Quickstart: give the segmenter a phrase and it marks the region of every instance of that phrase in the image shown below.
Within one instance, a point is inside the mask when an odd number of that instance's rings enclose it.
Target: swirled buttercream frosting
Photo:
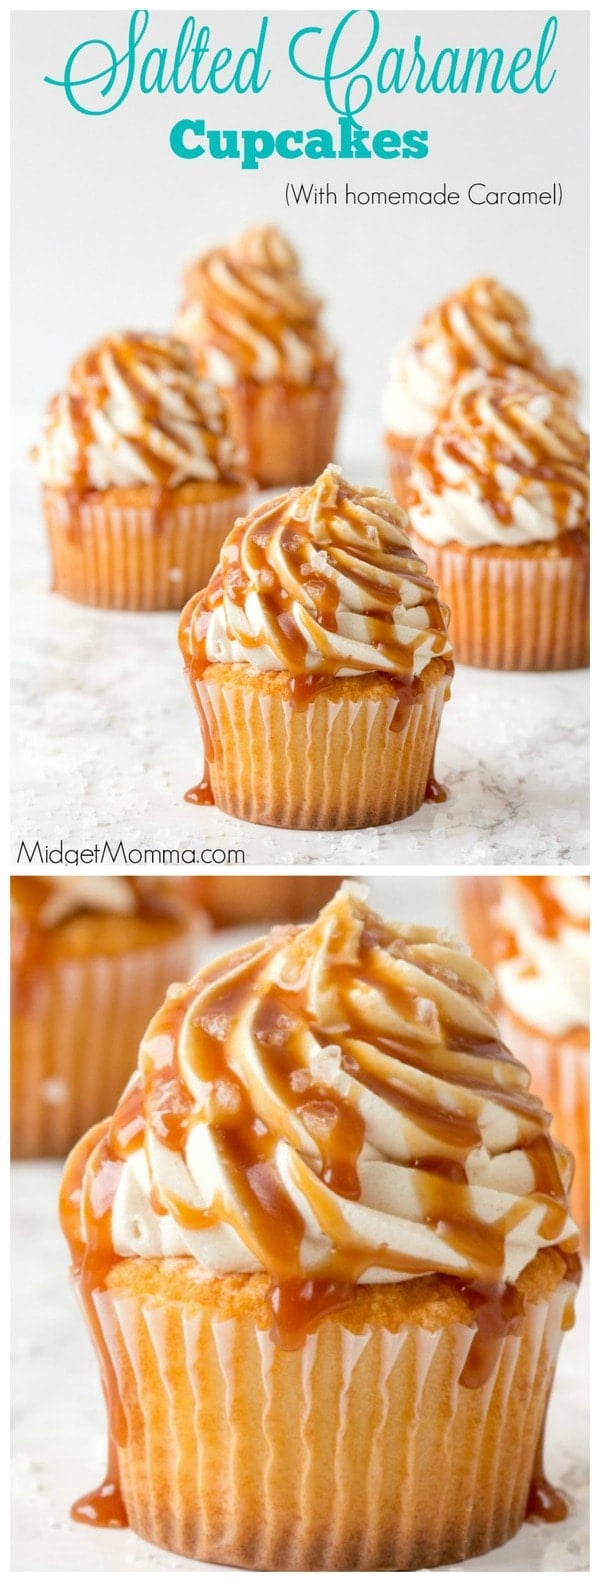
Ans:
[[[436,588],[409,541],[406,514],[379,488],[356,488],[347,483],[332,465],[311,486],[262,503],[248,518],[239,520],[224,544],[218,566],[207,588],[190,601],[182,616],[180,640],[187,667],[195,669],[214,662],[244,662],[257,670],[344,677],[374,672],[417,679],[433,658],[449,659],[451,648],[447,634],[447,611],[439,602]]]
[[[589,532],[589,444],[568,401],[527,374],[513,379],[494,379],[474,374],[460,381],[445,413],[431,433],[416,446],[409,482],[409,513],[413,528],[425,539],[439,546],[455,541],[468,548],[496,545],[519,547],[536,543],[550,543],[567,532]]]
[[[389,430],[400,435],[419,437],[428,433],[448,403],[458,379],[467,372],[479,369],[491,374],[505,373],[509,369],[520,369],[535,375],[560,393],[573,399],[577,392],[577,381],[568,371],[553,369],[531,335],[530,316],[523,302],[493,279],[482,277],[474,280],[464,289],[450,296],[439,306],[425,316],[415,335],[394,353],[391,379],[384,395],[384,416]]]
[[[113,333],[77,359],[70,370],[66,389],[52,398],[46,413],[42,433],[34,455],[42,482],[48,486],[83,491],[146,485],[174,488],[188,482],[238,481],[245,477],[244,458],[228,431],[224,406],[216,388],[199,374],[190,348],[173,337],[138,333]]]
[[[590,948],[590,880],[580,875],[562,877],[514,876],[501,879],[497,919],[500,929],[499,957],[494,969],[503,1003],[524,1023],[550,1037],[561,1038],[576,1030],[589,1028]]]
[[[366,905],[363,891],[349,887],[341,890],[309,927],[280,929],[201,971],[189,985],[174,985],[141,1044],[137,1070],[112,1120],[96,1130],[72,1157],[64,1191],[72,1240],[90,1252],[105,1238],[113,1256],[148,1258],[187,1255],[207,1274],[266,1272],[280,1287],[288,1281],[395,1282],[434,1272],[469,1282],[514,1280],[542,1247],[574,1251],[578,1236],[567,1205],[570,1158],[549,1136],[550,1117],[529,1090],[529,1073],[504,1047],[487,1004],[494,982],[462,946],[437,929],[384,922]]]
[[[219,385],[228,388],[243,379],[264,383],[273,380],[303,386],[325,371],[332,375],[336,355],[320,323],[322,302],[306,285],[301,275],[299,258],[291,244],[272,226],[251,228],[232,243],[207,252],[189,267],[184,278],[185,299],[176,322],[177,333],[193,344],[201,369]]]

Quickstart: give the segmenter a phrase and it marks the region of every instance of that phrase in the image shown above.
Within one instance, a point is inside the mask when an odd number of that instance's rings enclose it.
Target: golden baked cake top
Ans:
[[[171,336],[115,331],[77,358],[70,370],[66,389],[50,400],[35,458],[42,482],[49,486],[83,491],[151,486],[171,489],[190,481],[206,483],[246,480],[245,458],[229,433],[226,412],[218,391],[208,380],[200,378],[190,347]]]
[[[244,379],[263,383],[274,380],[301,386],[308,384],[321,372],[332,374],[337,356],[321,324],[322,301],[304,282],[298,256],[290,242],[272,225],[251,228],[234,241],[208,251],[188,267],[184,279],[185,298],[176,323],[177,332],[193,343],[204,371],[220,386],[229,387]]]
[[[384,922],[367,905],[360,887],[343,887],[310,926],[280,929],[203,969],[190,984],[173,986],[140,1046],[138,1068],[112,1120],[91,1132],[72,1154],[63,1186],[63,1223],[75,1261],[188,1256],[210,1276],[265,1271],[277,1289],[306,1280],[348,1287],[438,1273],[488,1286],[515,1281],[543,1247],[574,1253],[579,1237],[568,1210],[571,1158],[550,1135],[550,1117],[529,1089],[529,1073],[504,1047],[488,1004],[494,982],[451,936],[432,928]]]
[[[530,313],[521,299],[491,277],[478,277],[425,315],[416,331],[394,354],[391,377],[384,396],[384,415],[390,432],[418,437],[425,435],[435,423],[446,406],[459,379],[466,373],[478,370],[494,375],[518,368],[534,375],[571,400],[576,399],[578,384],[576,377],[567,370],[553,368],[532,336]]]
[[[263,502],[246,518],[238,522],[223,545],[218,566],[207,588],[190,601],[181,618],[180,641],[187,667],[197,675],[210,663],[244,663],[259,671],[282,671],[304,680],[379,672],[394,678],[419,678],[433,659],[443,659],[451,669],[451,646],[447,632],[448,614],[427,571],[409,541],[406,514],[379,487],[359,488],[349,484],[331,464],[312,485]]]
[[[415,448],[408,486],[410,520],[416,532],[437,546],[452,542],[474,549],[494,544],[515,548],[535,543],[551,543],[565,533],[589,534],[589,439],[579,425],[570,402],[549,386],[522,372],[496,379],[477,372],[460,380],[439,423]]]

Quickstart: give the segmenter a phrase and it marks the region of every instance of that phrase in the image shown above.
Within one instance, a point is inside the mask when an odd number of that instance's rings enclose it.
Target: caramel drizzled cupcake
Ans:
[[[113,1117],[83,1139],[67,1163],[61,1194],[62,1223],[99,1360],[109,1412],[110,1458],[105,1483],[73,1507],[80,1519],[128,1523],[145,1539],[197,1560],[271,1571],[403,1570],[455,1563],[499,1545],[514,1534],[528,1512],[566,1513],[543,1478],[541,1451],[544,1418],[563,1329],[570,1328],[578,1270],[577,1232],[568,1208],[569,1158],[548,1134],[549,1117],[529,1090],[529,1073],[504,1047],[487,1005],[492,980],[460,946],[436,929],[385,923],[365,906],[362,892],[340,891],[310,927],[279,929],[173,989],[141,1042],[138,1067]]]
[[[64,1155],[83,1130],[111,1111],[134,1065],[139,1041],[149,1018],[172,979],[186,976],[194,967],[205,924],[173,886],[149,879],[24,877],[11,879],[11,1144],[14,1157]]]
[[[589,1069],[590,1047],[589,988],[590,973],[590,894],[588,878],[573,875],[560,877],[521,876],[500,878],[496,922],[495,973],[499,998],[499,1021],[504,1034],[518,1055],[530,1067],[537,1088],[554,1117],[554,1131],[574,1153],[575,1169],[572,1196],[574,1211],[587,1242],[589,1230]]]
[[[494,967],[498,932],[496,908],[500,889],[500,881],[497,875],[461,876],[455,880],[454,890],[460,924],[461,934],[479,961],[492,972]]]
[[[495,379],[474,375],[461,382],[437,427],[416,447],[409,482],[409,511],[412,536],[451,610],[455,658],[467,664],[507,670],[561,670],[589,664],[589,443],[565,398],[530,377]]]
[[[189,348],[172,337],[115,332],[80,357],[71,368],[66,389],[50,401],[41,438],[34,454],[42,484],[43,507],[49,538],[55,590],[80,603],[126,610],[180,609],[195,588],[210,575],[225,536],[248,503],[248,475],[245,457],[231,438],[224,406],[215,387],[199,377]]]
[[[218,384],[230,416],[233,433],[247,451],[253,476],[264,486],[309,483],[333,455],[342,388],[336,372],[336,355],[321,325],[322,303],[303,281],[298,256],[289,242],[272,226],[253,228],[231,243],[209,251],[187,269],[184,279],[184,302],[176,322],[177,333],[192,344],[201,371]]]
[[[516,369],[535,375],[563,396],[573,399],[578,391],[576,378],[565,370],[553,370],[540,347],[532,340],[530,316],[523,302],[492,278],[477,278],[425,316],[415,335],[395,352],[390,381],[384,395],[385,439],[392,491],[400,504],[407,505],[407,483],[415,447],[438,424],[460,378],[477,369],[495,377]]]
[[[312,486],[262,503],[228,538],[209,586],[190,601],[180,620],[180,643],[204,740],[206,780],[195,794],[241,819],[294,828],[364,827],[406,817],[436,794],[433,770],[435,744],[452,671],[446,614],[425,566],[409,543],[405,514],[381,490],[350,486],[331,465]]]

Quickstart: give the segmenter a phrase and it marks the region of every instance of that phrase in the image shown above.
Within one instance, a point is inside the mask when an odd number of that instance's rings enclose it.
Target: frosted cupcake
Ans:
[[[500,883],[498,876],[462,876],[454,881],[454,891],[460,923],[461,934],[479,961],[492,972],[494,966],[498,934],[497,913],[496,907],[499,895]]]
[[[455,658],[467,664],[507,670],[559,670],[589,664],[589,441],[579,426],[569,401],[530,377],[495,379],[474,375],[460,382],[438,426],[416,447],[409,482],[411,536],[451,610]]]
[[[331,902],[312,926],[276,931],[172,990],[141,1043],[138,1069],[113,1117],[82,1140],[67,1163],[61,1194],[61,1220],[100,1363],[109,1410],[110,1458],[105,1483],[73,1507],[80,1519],[129,1523],[143,1538],[196,1560],[273,1571],[403,1570],[455,1563],[500,1545],[544,1502],[555,1518],[566,1510],[542,1478],[543,1423],[563,1329],[570,1327],[578,1269],[577,1232],[568,1208],[569,1161],[548,1134],[548,1115],[528,1090],[529,1074],[505,1049],[486,1004],[492,985],[487,973],[447,935],[425,927],[386,924],[346,890]]]
[[[407,505],[407,481],[416,444],[432,431],[448,404],[460,377],[478,369],[494,376],[518,369],[542,379],[558,392],[572,399],[576,395],[577,381],[568,371],[552,369],[540,347],[532,340],[530,316],[523,302],[493,279],[482,277],[455,293],[426,315],[415,334],[394,353],[390,382],[384,394],[385,440],[392,492],[401,504]]]
[[[196,794],[241,819],[293,828],[346,828],[386,823],[413,814],[427,796],[437,796],[432,764],[442,710],[448,696],[452,664],[446,614],[427,571],[409,542],[405,515],[382,490],[352,487],[331,465],[312,486],[263,503],[230,534],[208,587],[192,599],[181,616],[180,643],[205,745],[205,782]]]
[[[225,409],[215,387],[199,377],[189,348],[171,337],[119,332],[106,337],[72,364],[66,390],[53,398],[47,410],[41,439],[34,454],[42,486],[43,509],[49,538],[55,590],[80,603],[127,610],[180,609],[195,588],[210,575],[223,540],[248,501],[247,461],[230,436]]]
[[[536,876],[505,877],[498,880],[500,894],[496,910],[495,973],[500,1001],[499,1022],[510,1046],[531,1069],[535,1085],[554,1117],[554,1131],[574,1154],[575,1172],[572,1193],[573,1210],[587,1239],[589,1223],[589,1067],[590,891],[588,878],[573,875],[555,878]]]
[[[218,384],[228,410],[234,435],[247,451],[253,476],[264,486],[309,483],[334,453],[341,394],[335,353],[321,325],[322,304],[302,279],[299,259],[291,244],[272,226],[249,229],[235,241],[207,252],[187,269],[184,279],[184,301],[176,323],[177,333],[192,344],[200,370]]]
[[[14,1157],[64,1155],[83,1130],[111,1111],[135,1064],[139,1041],[149,1018],[172,979],[184,977],[194,968],[203,927],[200,915],[194,918],[183,894],[149,879],[24,877],[11,879],[11,1146]]]

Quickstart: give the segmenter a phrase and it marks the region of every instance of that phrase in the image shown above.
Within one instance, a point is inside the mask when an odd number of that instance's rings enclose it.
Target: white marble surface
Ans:
[[[442,806],[425,805],[411,820],[382,828],[336,833],[292,832],[243,824],[212,809],[186,805],[183,793],[201,777],[201,752],[197,723],[182,675],[174,614],[123,614],[82,608],[48,592],[48,564],[34,472],[25,455],[36,431],[36,420],[25,413],[14,424],[16,465],[13,495],[13,861],[21,842],[81,846],[123,839],[127,848],[194,848],[206,865],[213,850],[243,851],[246,862],[267,865],[485,864],[546,865],[588,862],[588,674],[504,675],[458,667],[440,736],[436,772],[450,793]],[[381,477],[381,462],[360,464],[348,445],[341,459],[351,477]]]
[[[218,1568],[196,1564],[155,1549],[128,1531],[93,1530],[71,1523],[68,1513],[72,1500],[98,1481],[104,1469],[105,1441],[104,1413],[92,1350],[67,1277],[68,1255],[56,1222],[56,1203],[61,1165],[48,1161],[13,1165],[13,1353],[12,1376],[13,1434],[13,1527],[12,1569],[16,1571],[99,1572],[208,1571],[217,1576]],[[501,1550],[447,1570],[481,1572],[575,1571],[587,1569],[588,1456],[587,1451],[587,1284],[585,1280],[580,1293],[577,1327],[564,1340],[555,1383],[547,1437],[547,1473],[567,1491],[572,1509],[568,1520],[554,1527],[528,1524]]]

